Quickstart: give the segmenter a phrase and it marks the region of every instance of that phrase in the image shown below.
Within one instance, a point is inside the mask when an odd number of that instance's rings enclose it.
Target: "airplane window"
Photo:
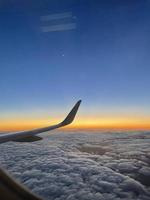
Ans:
[[[128,199],[137,200],[148,200],[150,196],[150,109],[149,103],[150,99],[149,87],[150,83],[150,61],[149,57],[150,45],[150,0],[130,0],[40,0],[0,0],[0,7],[0,199],[8,200],[31,199],[60,200],[123,200]]]

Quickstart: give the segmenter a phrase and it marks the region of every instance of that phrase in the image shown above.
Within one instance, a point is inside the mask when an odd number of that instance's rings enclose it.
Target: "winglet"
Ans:
[[[68,125],[68,124],[72,123],[75,117],[79,107],[81,103],[81,100],[79,100],[75,105],[67,116],[64,120],[64,121],[61,122],[61,125],[64,126]]]

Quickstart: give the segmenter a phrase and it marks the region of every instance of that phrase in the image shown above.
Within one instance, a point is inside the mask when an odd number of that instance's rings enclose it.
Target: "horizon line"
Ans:
[[[63,127],[57,130],[67,130],[65,131],[76,130],[80,129],[83,130],[137,130],[135,131],[140,130],[145,130],[150,131],[150,124],[149,126],[145,126],[139,125],[140,126],[130,125],[131,126],[124,125],[120,126],[122,125],[111,126],[107,125],[109,126],[95,125],[88,125],[90,126],[84,125],[68,125],[70,126]],[[31,130],[33,129],[45,127],[46,126],[35,126],[23,125],[25,126],[20,126],[14,127],[10,126],[6,127],[0,127],[0,133],[7,132],[13,132],[18,131]]]

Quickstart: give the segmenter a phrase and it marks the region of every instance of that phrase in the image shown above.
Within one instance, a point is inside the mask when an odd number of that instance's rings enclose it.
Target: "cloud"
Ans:
[[[41,141],[30,143],[15,143],[11,142],[0,145],[0,149],[1,153],[0,160],[1,165],[5,166],[13,175],[33,191],[46,199],[53,200],[100,200],[112,200],[129,199],[148,200],[150,196],[150,184],[140,180],[144,180],[143,177],[149,176],[150,159],[149,154],[150,147],[149,146],[150,135],[147,133],[132,133],[132,135],[128,133],[95,133],[82,133],[78,132],[74,134],[69,133],[55,132],[55,134],[46,137]],[[144,139],[139,137],[139,135],[145,135]],[[86,147],[82,153],[82,147]],[[85,151],[88,146],[90,150]]]

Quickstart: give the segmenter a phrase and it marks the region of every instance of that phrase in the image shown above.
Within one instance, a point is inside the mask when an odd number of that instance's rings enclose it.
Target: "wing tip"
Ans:
[[[61,124],[63,126],[64,126],[68,125],[72,123],[75,117],[79,107],[82,101],[83,100],[81,100],[77,101],[77,102],[67,116]]]
[[[79,99],[77,103],[80,104],[81,104],[82,100],[80,98],[80,101]]]

